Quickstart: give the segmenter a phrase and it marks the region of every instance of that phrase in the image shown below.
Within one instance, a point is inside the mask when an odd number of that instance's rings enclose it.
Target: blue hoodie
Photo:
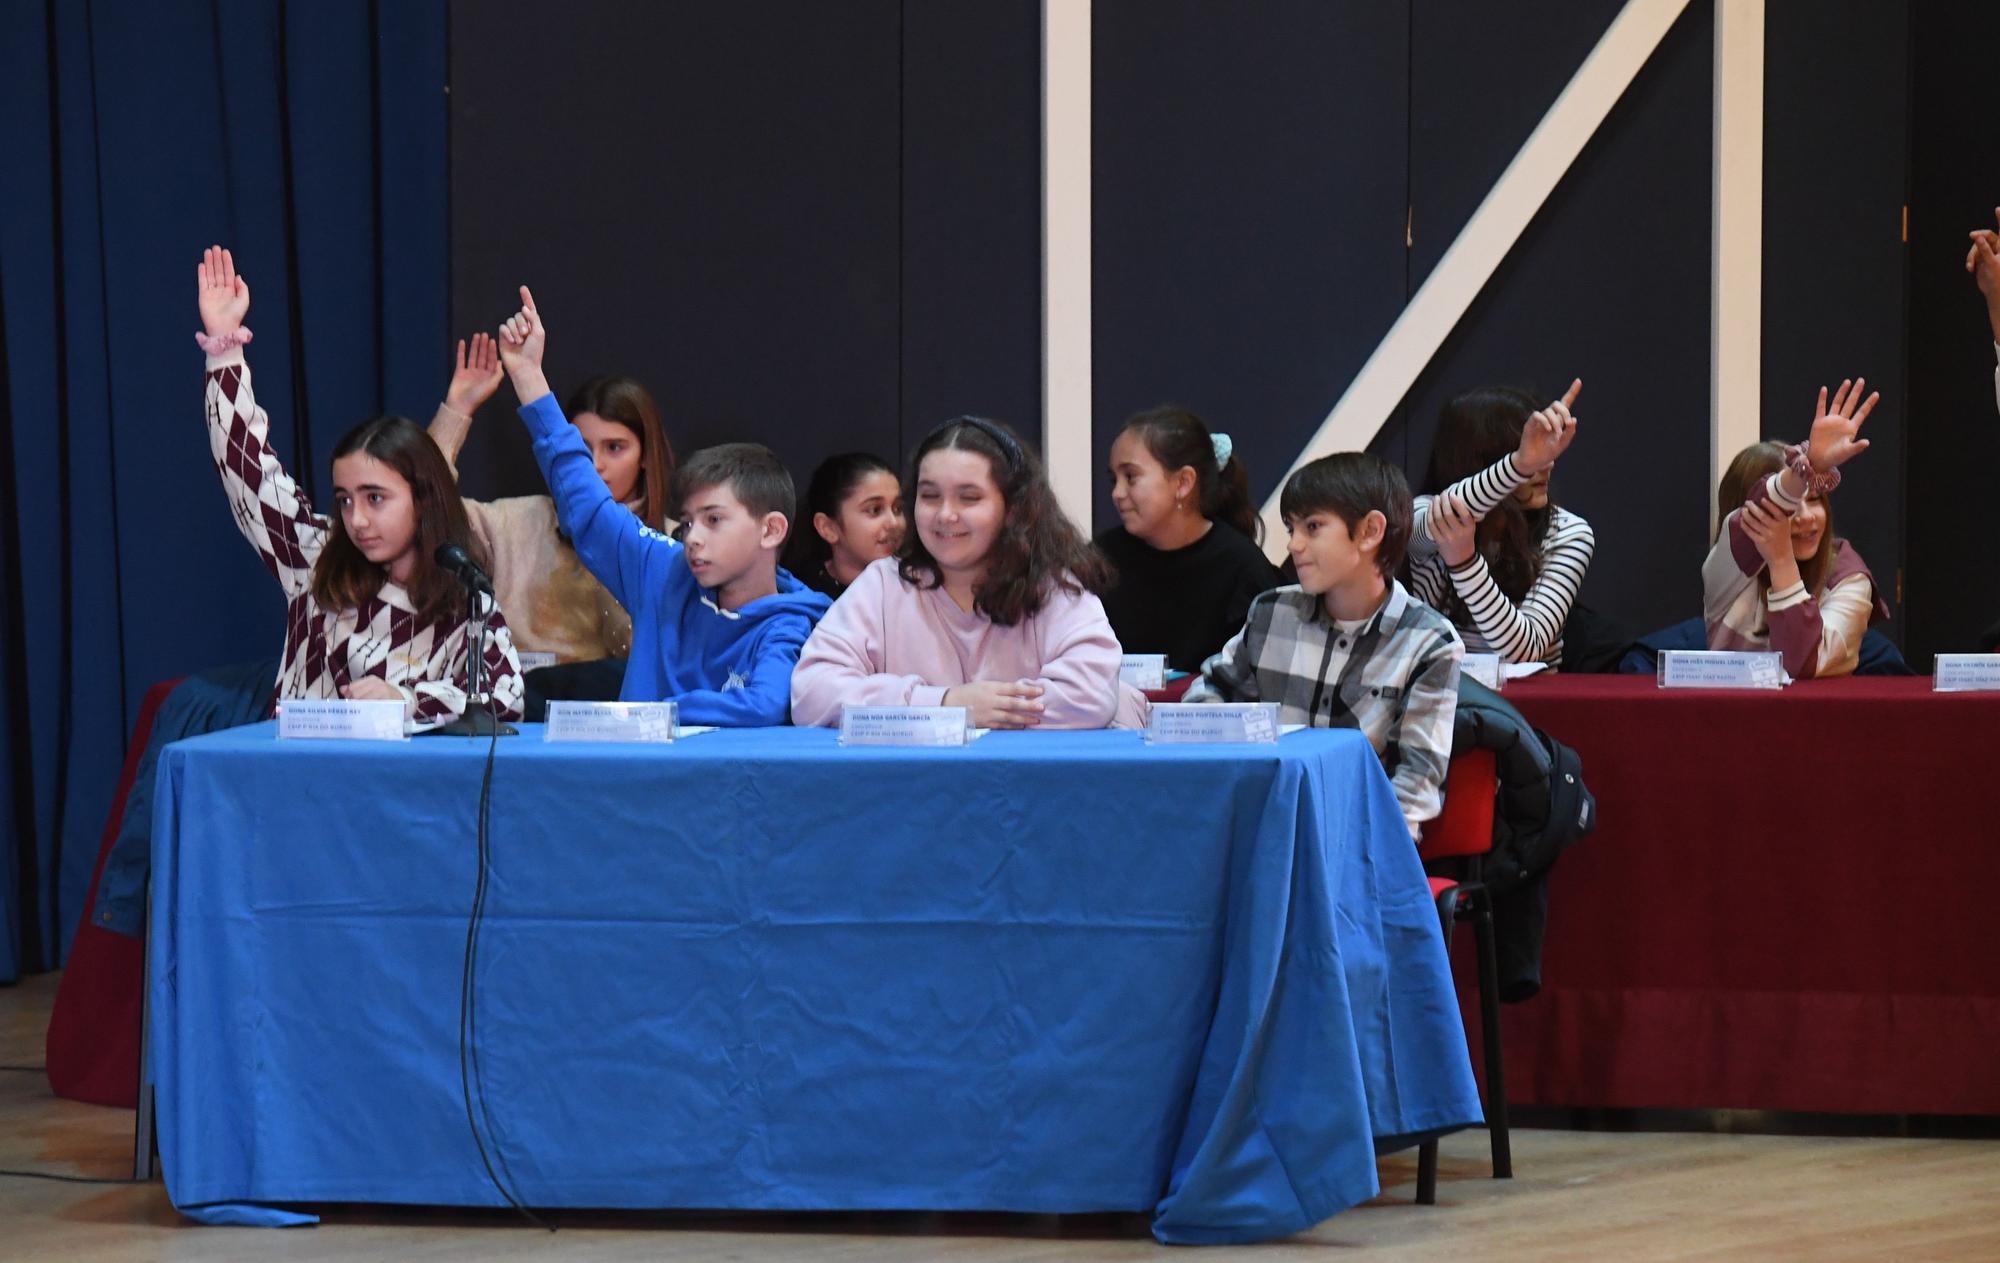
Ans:
[[[791,675],[803,645],[831,601],[779,568],[776,573],[778,591],[732,611],[719,608],[711,591],[698,586],[679,543],[648,527],[614,499],[598,473],[581,433],[566,420],[552,393],[524,405],[519,412],[532,434],[534,455],[552,493],[559,518],[581,560],[633,618],[632,647],[620,697],[628,701],[673,700],[681,723],[738,727],[781,725],[788,721]]]

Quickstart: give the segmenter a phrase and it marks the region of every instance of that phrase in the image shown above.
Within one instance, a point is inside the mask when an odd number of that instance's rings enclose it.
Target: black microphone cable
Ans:
[[[515,1211],[533,1225],[554,1232],[555,1228],[532,1213],[515,1192],[514,1177],[501,1152],[479,1064],[476,1030],[475,982],[479,933],[484,917],[490,867],[490,812],[492,783],[500,731],[490,700],[486,704],[490,716],[495,719],[485,762],[476,817],[476,884],[468,925],[462,977],[459,1040],[461,1083],[467,1122],[489,1181]],[[469,690],[483,661],[474,662],[473,653],[483,658],[484,646],[468,644],[467,682]],[[481,1131],[479,1118],[484,1117],[486,1130],[496,1136],[491,1154]],[[473,1100],[476,1083],[480,1106],[475,1114]],[[476,612],[478,595],[471,594]]]

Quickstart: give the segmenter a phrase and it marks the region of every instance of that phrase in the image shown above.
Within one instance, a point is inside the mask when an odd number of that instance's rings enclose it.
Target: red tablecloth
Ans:
[[[1877,1113],[2000,1114],[2000,953],[1991,926],[2000,902],[1988,870],[2000,855],[2000,695],[1933,695],[1928,679],[1861,678],[1796,684],[1780,693],[1658,690],[1651,678],[1597,676],[1518,681],[1505,694],[1534,724],[1578,750],[1600,812],[1600,829],[1559,863],[1553,875],[1543,994],[1502,1014],[1510,1097],[1521,1103],[1622,1108],[1736,1108]]]

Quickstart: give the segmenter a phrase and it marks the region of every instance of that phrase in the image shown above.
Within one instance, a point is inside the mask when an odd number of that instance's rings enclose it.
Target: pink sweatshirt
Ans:
[[[792,720],[799,726],[837,726],[842,704],[936,706],[951,686],[982,680],[1035,682],[1044,688],[1042,728],[1091,729],[1138,717],[1140,698],[1124,698],[1119,677],[1122,651],[1096,595],[1055,590],[1039,612],[1010,627],[996,625],[982,613],[962,611],[942,587],[921,589],[902,580],[894,557],[870,563],[823,617],[803,648],[792,678]]]

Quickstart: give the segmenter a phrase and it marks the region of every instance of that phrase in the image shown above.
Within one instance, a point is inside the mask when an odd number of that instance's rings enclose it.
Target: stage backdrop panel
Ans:
[[[1099,0],[1093,7],[1093,162],[1094,456],[1101,466],[1125,416],[1158,403],[1182,403],[1234,437],[1260,499],[1278,480],[1393,322],[1405,302],[1404,227],[1406,201],[1408,2],[1332,5],[1304,0],[1226,7],[1181,0]],[[1116,524],[1105,477],[1099,479],[1095,518],[1099,528]]]
[[[1580,599],[1641,633],[1699,612],[1699,567],[1707,546],[1711,189],[1712,12],[1695,2],[1672,27],[1405,398],[1403,432],[1385,431],[1375,449],[1403,461],[1415,485],[1422,488],[1440,409],[1452,396],[1478,385],[1515,384],[1555,397],[1575,376],[1584,379],[1578,439],[1555,473],[1554,498],[1592,522],[1598,548]],[[1413,54],[1413,285],[1422,281],[1537,122],[1596,42],[1618,6],[1600,3],[1580,15],[1567,5],[1494,8],[1419,4]]]
[[[1028,0],[996,4],[763,0],[745,5],[637,7],[598,1],[560,10],[508,1],[453,5],[453,319],[460,332],[498,325],[522,281],[532,284],[551,328],[550,380],[560,396],[595,372],[630,373],[651,388],[678,453],[733,439],[767,442],[803,485],[817,461],[839,450],[871,450],[900,464],[906,437],[955,412],[991,412],[1039,432],[1039,8]],[[504,390],[460,461],[469,494],[540,492],[540,480]]]
[[[1900,639],[1903,623],[1900,593],[1904,546],[1903,462],[1910,406],[1904,339],[1908,250],[1902,237],[1909,154],[1908,5],[1877,0],[1832,0],[1814,5],[1772,4],[1766,12],[1762,365],[1762,437],[1796,442],[1808,432],[1819,385],[1836,389],[1841,378],[1861,375],[1883,397],[1864,427],[1871,449],[1847,468],[1834,504],[1837,528],[1868,562],[1896,618],[1883,629]],[[1834,73],[1849,89],[1829,90]]]
[[[1992,335],[1981,296],[1962,266],[1969,230],[1995,227],[1994,208],[2000,205],[2000,130],[1991,126],[1995,103],[1990,43],[1968,33],[1989,28],[1993,9],[1983,0],[1927,0],[1912,7],[1910,266],[1908,332],[1910,425],[1907,452],[1907,603],[1911,662],[1928,669],[1932,653],[1974,649],[1980,632],[2000,620],[2000,552],[1992,547],[1990,471],[2000,466],[2000,417],[1995,414]]]

